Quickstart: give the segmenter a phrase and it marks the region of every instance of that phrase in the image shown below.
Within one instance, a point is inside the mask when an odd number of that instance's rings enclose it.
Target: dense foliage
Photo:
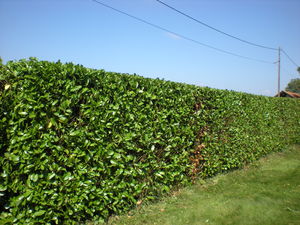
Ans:
[[[88,69],[78,65],[46,62],[32,59],[10,62],[0,68],[0,209],[1,215],[0,223],[17,224],[52,223],[67,224],[94,218],[106,219],[109,215],[127,210],[136,205],[139,199],[151,199],[179,184],[187,184],[198,176],[207,177],[223,171],[239,167],[272,151],[281,150],[284,145],[299,141],[300,125],[300,102],[294,99],[272,98],[199,87],[154,79],[148,79],[133,75],[111,73],[100,70]]]
[[[287,91],[298,93],[300,94],[300,78],[295,78],[297,79],[292,79],[288,84],[286,88],[286,92]]]

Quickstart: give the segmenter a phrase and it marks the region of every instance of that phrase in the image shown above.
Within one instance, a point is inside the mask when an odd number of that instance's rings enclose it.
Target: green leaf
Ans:
[[[75,92],[81,89],[83,87],[81,86],[77,86],[73,88],[72,87],[71,92]]]
[[[28,115],[28,113],[24,111],[17,113],[22,116],[24,116]]]
[[[33,174],[31,175],[30,176],[30,181],[31,179],[34,183],[35,182],[38,180],[39,176],[38,174]]]
[[[19,156],[13,154],[5,153],[5,157],[8,158],[14,162],[19,162],[19,158],[20,160]]]
[[[112,159],[111,161],[110,159],[110,163],[113,165],[117,165],[119,163],[117,161]]]
[[[73,178],[72,174],[69,172],[64,176],[64,180],[72,180]]]
[[[7,186],[4,186],[0,185],[0,191],[2,191],[2,192],[6,190],[7,190]]]
[[[30,112],[29,117],[30,119],[31,117],[31,119],[36,117],[36,114],[34,112]]]
[[[73,136],[78,136],[81,132],[78,130],[76,131],[69,132],[71,133],[68,135]]]
[[[44,215],[46,212],[46,210],[40,210],[36,212],[33,214],[33,217],[38,217]]]

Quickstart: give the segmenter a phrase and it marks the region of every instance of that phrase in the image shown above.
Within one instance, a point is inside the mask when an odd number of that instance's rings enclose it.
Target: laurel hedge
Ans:
[[[270,152],[282,150],[285,145],[299,142],[300,126],[300,101],[292,99],[274,98],[200,87],[156,79],[148,79],[135,75],[121,74],[91,69],[69,63],[39,61],[33,57],[28,60],[12,61],[0,66],[0,224],[34,224],[38,223],[61,224],[73,224],[93,219],[107,219],[110,215],[124,212],[132,208],[141,200],[151,200],[169,191],[173,186],[189,184],[198,177],[207,177],[242,166]]]

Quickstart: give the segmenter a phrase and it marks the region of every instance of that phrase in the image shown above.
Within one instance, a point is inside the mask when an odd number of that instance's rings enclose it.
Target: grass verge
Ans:
[[[203,181],[202,179],[196,184],[173,193],[170,197],[165,198],[161,201],[142,206],[126,215],[112,217],[107,224],[120,224],[125,225],[144,224],[142,225],[151,224],[177,225],[188,224],[241,224],[245,225],[250,224],[278,225],[287,224],[300,224],[300,145],[296,145],[291,147],[284,152],[272,154],[241,170],[238,170]],[[90,224],[98,224],[96,223],[87,223]]]

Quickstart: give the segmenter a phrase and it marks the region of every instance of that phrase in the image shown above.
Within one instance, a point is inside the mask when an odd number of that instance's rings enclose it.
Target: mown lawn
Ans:
[[[140,206],[140,207],[125,215],[112,217],[107,224],[120,224],[124,225],[141,224],[181,225],[202,224],[214,224],[218,225],[225,224],[240,224],[245,225],[250,224],[273,225],[300,224],[300,145],[290,147],[284,152],[272,154],[251,165],[239,170],[234,171],[224,175],[219,175],[205,181],[199,181],[194,185],[178,191],[158,202]],[[98,224],[96,222],[87,224]]]

